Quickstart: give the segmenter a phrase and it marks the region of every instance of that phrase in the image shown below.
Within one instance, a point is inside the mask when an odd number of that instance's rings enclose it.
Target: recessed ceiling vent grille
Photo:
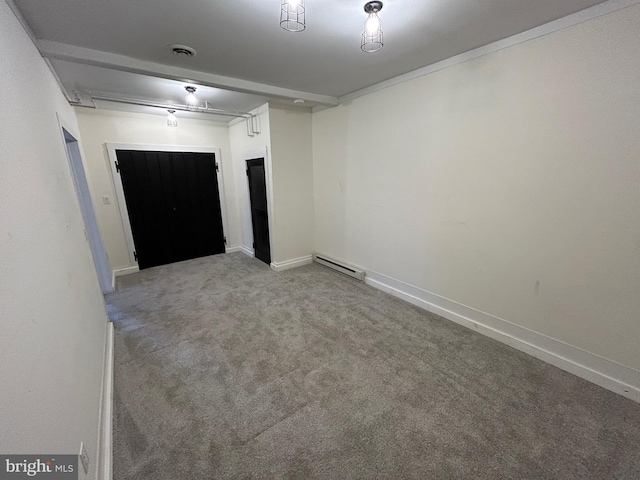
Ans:
[[[176,55],[180,57],[192,57],[196,55],[196,50],[188,46],[184,45],[175,44],[169,46],[169,49]]]

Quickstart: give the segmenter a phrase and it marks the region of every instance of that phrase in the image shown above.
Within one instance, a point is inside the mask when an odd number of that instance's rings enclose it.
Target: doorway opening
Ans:
[[[75,188],[85,228],[86,235],[100,286],[103,293],[113,292],[112,278],[110,269],[102,239],[99,230],[91,198],[78,141],[67,129],[61,126],[63,136]]]
[[[148,151],[116,149],[115,170],[120,179],[134,246],[133,256],[138,265],[142,269],[225,252],[225,239],[217,173],[219,169],[215,153],[210,152]]]
[[[268,212],[266,182],[264,158],[251,159],[246,161],[247,168],[246,171],[249,185],[250,207],[253,232],[253,245],[255,257],[264,262],[270,265],[271,259],[269,233]]]

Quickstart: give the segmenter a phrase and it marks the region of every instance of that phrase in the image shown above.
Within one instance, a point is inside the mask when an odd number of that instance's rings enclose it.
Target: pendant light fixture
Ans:
[[[168,114],[167,121],[167,125],[170,127],[177,127],[178,125],[177,119],[175,115],[176,110],[167,110]]]
[[[377,14],[382,8],[384,4],[380,1],[369,1],[364,6],[364,11],[369,15],[365,22],[361,42],[361,48],[364,52],[371,53],[380,50],[383,46],[383,34],[380,20]]]
[[[305,0],[282,0],[281,6],[280,25],[283,29],[293,32],[300,32],[306,29],[305,14]]]
[[[198,102],[196,96],[195,97],[196,88],[191,86],[188,86],[184,89],[188,92],[187,97],[187,104],[194,107],[196,106]]]

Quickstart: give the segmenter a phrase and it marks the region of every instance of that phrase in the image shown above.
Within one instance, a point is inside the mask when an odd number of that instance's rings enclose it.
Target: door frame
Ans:
[[[265,179],[267,199],[267,209],[269,232],[269,238],[271,254],[271,267],[274,267],[275,248],[274,239],[275,232],[274,227],[275,222],[274,209],[272,170],[270,152],[267,146],[262,148],[254,149],[244,152],[242,163],[243,167],[242,174],[244,189],[244,204],[243,209],[250,226],[249,232],[245,232],[247,235],[243,248],[246,254],[249,249],[250,255],[255,257],[255,252],[252,246],[254,241],[251,217],[250,195],[248,178],[246,175],[247,161],[252,159],[263,158],[265,165]]]
[[[267,219],[268,239],[269,244],[268,253],[269,260],[268,264],[272,267],[272,255],[271,236],[269,212],[269,200],[267,188],[267,184],[266,159],[263,157],[257,157],[245,160],[245,165],[248,189],[249,193],[249,208],[251,220],[253,243],[253,256],[266,263],[262,258],[258,258],[256,254],[256,250],[255,231],[256,227],[253,208],[252,205],[252,191],[251,178],[249,174],[249,162],[262,162],[263,177],[265,188],[265,198]]]
[[[74,188],[82,217],[85,235],[87,241],[97,277],[102,293],[105,294],[113,291],[112,274],[97,219],[91,196],[91,190],[85,169],[83,154],[78,133],[61,116],[57,115],[58,123],[73,182]]]
[[[226,238],[229,234],[227,216],[226,197],[224,185],[223,169],[221,153],[221,149],[217,147],[212,147],[173,145],[126,144],[120,143],[104,143],[107,151],[117,203],[126,239],[129,257],[131,266],[137,267],[137,262],[134,256],[135,247],[129,214],[126,204],[121,176],[116,169],[115,163],[117,160],[116,150],[152,151],[165,152],[206,153],[211,153],[215,155],[215,160],[219,167],[216,171],[223,229]]]

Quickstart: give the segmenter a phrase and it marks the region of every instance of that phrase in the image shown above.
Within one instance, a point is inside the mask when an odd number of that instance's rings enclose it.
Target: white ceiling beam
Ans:
[[[338,105],[338,98],[331,96],[293,90],[260,83],[172,66],[137,59],[117,54],[90,49],[46,40],[37,40],[36,44],[43,58],[62,60],[113,69],[126,72],[147,75],[199,85],[208,86],[239,92],[288,100],[301,99],[321,105],[328,106]]]

